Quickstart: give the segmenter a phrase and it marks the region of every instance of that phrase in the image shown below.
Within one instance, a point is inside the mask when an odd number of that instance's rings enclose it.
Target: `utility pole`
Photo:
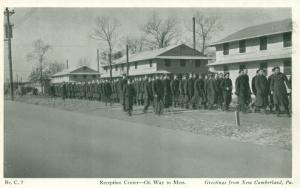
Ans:
[[[193,55],[194,55],[196,48],[196,42],[195,29],[195,17],[192,18],[193,22]]]
[[[12,25],[10,23],[10,16],[14,14],[14,10],[10,11],[6,8],[4,13],[7,18],[6,32],[7,32],[6,34],[8,42],[8,58],[9,62],[10,76],[10,82],[11,96],[11,100],[14,100],[14,89],[13,78],[12,61],[11,46],[12,30]]]
[[[129,76],[129,58],[128,49],[128,45],[126,45],[126,58],[127,72],[127,76]]]
[[[18,89],[19,84],[18,77],[18,73],[16,76],[16,83]]]
[[[97,67],[98,73],[100,70],[100,68],[99,65],[100,67],[99,63],[100,65],[99,58],[99,49],[97,49]]]
[[[66,69],[68,69],[68,60],[67,58],[66,65]]]

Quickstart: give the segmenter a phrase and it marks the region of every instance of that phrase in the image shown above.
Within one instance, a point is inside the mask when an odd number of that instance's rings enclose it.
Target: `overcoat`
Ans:
[[[180,93],[179,88],[179,81],[178,79],[175,79],[171,80],[170,84],[172,96],[173,97],[173,101],[177,103],[178,101],[179,103],[179,97]]]
[[[256,96],[255,105],[258,107],[264,107],[268,105],[268,82],[267,78],[263,75],[258,75],[257,77],[256,75],[255,82]]]
[[[281,73],[277,73],[279,74],[274,74],[273,78],[271,80],[271,90],[273,93],[273,100],[275,105],[288,105],[289,103],[287,89],[287,87],[290,88],[290,86],[287,78],[285,74]]]
[[[218,78],[216,79],[217,91],[217,95],[216,93],[217,97],[217,101],[220,105],[221,104],[224,102],[223,99],[222,90],[221,86],[223,81],[223,78]]]
[[[134,98],[136,94],[135,88],[134,88],[133,84],[126,84],[124,87],[123,94],[124,102],[124,106],[126,111],[134,109],[133,108]]]
[[[252,91],[255,96],[257,92],[255,85],[255,81],[258,75],[256,75],[252,78],[251,87]]]
[[[195,79],[193,78],[189,78],[187,81],[187,95],[190,100],[193,96],[194,94],[194,83]]]
[[[249,96],[251,92],[250,89],[248,78],[244,75],[241,75],[237,77],[235,84],[235,92],[238,97],[238,104],[241,105],[248,105],[249,103]]]
[[[145,81],[144,88],[144,94],[143,96],[145,100],[148,100],[153,101],[153,96],[152,85],[152,81]]]
[[[216,79],[212,78],[211,80],[210,78],[207,82],[206,88],[207,94],[207,102],[211,105],[216,104],[217,98],[217,88],[218,90],[217,86]]]
[[[203,101],[204,97],[204,80],[199,78],[195,80],[194,85],[194,92],[193,101],[197,104],[199,104],[203,102],[204,100]]]
[[[172,99],[171,84],[170,85],[171,81],[170,79],[165,79],[163,80],[164,96],[164,106],[167,108],[171,106],[172,104]]]
[[[120,98],[120,103],[123,104],[124,103],[123,98],[123,91],[125,84],[126,86],[127,80],[128,79],[123,79],[123,78],[119,80],[118,85],[118,91]]]
[[[229,105],[231,103],[232,99],[232,80],[229,78],[225,78],[222,83],[221,86],[222,93],[224,102],[225,102],[225,105]]]

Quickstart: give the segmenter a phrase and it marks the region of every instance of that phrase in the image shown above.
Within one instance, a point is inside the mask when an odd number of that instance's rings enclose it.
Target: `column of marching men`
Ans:
[[[49,93],[53,98],[61,96],[64,101],[67,99],[77,99],[103,102],[107,106],[112,106],[113,103],[121,103],[124,111],[132,115],[133,106],[143,106],[143,112],[146,113],[151,105],[154,112],[159,115],[166,111],[171,111],[175,108],[196,109],[206,109],[210,110],[221,109],[225,111],[229,110],[230,105],[232,101],[232,95],[233,85],[228,72],[224,73],[192,74],[157,74],[141,76],[129,77],[125,75],[121,78],[106,79],[84,82],[71,82],[59,84],[54,84],[50,86]],[[256,74],[252,79],[250,88],[250,80],[246,69],[239,71],[239,75],[235,81],[235,94],[237,98],[236,110],[247,113],[251,109],[253,112],[272,113],[280,114],[280,107],[284,108],[286,113],[290,116],[291,93],[291,77],[288,78],[285,74],[281,73],[279,67],[273,67],[271,75],[267,77],[266,71],[262,69],[258,69]],[[255,99],[252,101],[251,94],[255,95]]]

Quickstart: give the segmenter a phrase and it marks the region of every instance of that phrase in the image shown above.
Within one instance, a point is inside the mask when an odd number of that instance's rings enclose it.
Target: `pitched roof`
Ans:
[[[67,75],[72,73],[77,70],[82,69],[84,67],[85,67],[91,71],[96,73],[97,74],[99,73],[95,70],[87,66],[80,66],[78,67],[74,67],[69,69],[65,69],[60,72],[56,73],[53,75],[51,76],[53,77]],[[84,72],[87,74],[91,74],[91,72]],[[79,73],[75,73],[73,74],[77,74]]]
[[[129,55],[129,62],[133,62],[138,61],[150,59],[154,58],[159,55],[176,47],[181,45],[181,44],[179,45],[171,45],[167,47],[153,50],[148,51],[144,51],[139,53]],[[126,61],[126,56],[123,56],[123,57],[117,60],[115,64],[125,63]]]
[[[134,62],[139,61],[152,59],[156,58],[160,55],[163,54],[168,51],[180,46],[183,46],[190,47],[186,45],[182,43],[182,44],[173,45],[167,46],[168,47],[153,50],[140,52],[141,53],[131,54],[129,56],[129,62]],[[120,57],[122,58],[117,59],[113,65],[118,64],[126,63],[126,56]],[[204,60],[205,59],[207,58],[205,55],[201,54],[201,58],[202,56]],[[105,65],[101,67],[105,67],[109,65]],[[198,51],[198,53],[202,53],[200,52]],[[199,55],[196,56],[199,57]],[[177,56],[178,58],[180,57],[178,56]]]
[[[246,39],[259,37],[262,36],[281,33],[292,31],[292,20],[290,19],[285,19],[278,21],[270,22],[258,25],[248,27],[238,31],[218,41],[211,44],[212,46],[215,45],[224,43],[229,42]]]

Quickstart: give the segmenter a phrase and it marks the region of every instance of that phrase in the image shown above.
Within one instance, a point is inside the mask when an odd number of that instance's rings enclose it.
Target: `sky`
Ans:
[[[92,32],[95,22],[96,16],[109,16],[118,20],[120,24],[118,31],[118,37],[122,39],[128,36],[140,36],[140,28],[155,11],[158,14],[163,18],[174,17],[178,19],[180,24],[181,30],[184,38],[192,37],[190,32],[185,31],[185,25],[192,22],[192,18],[196,11],[200,11],[209,16],[219,16],[220,20],[223,25],[223,30],[217,33],[212,36],[212,41],[216,41],[230,34],[246,27],[263,23],[290,18],[292,13],[290,8],[14,8],[15,14],[10,18],[13,24],[12,53],[14,80],[18,77],[24,81],[28,80],[28,76],[36,63],[27,61],[26,55],[33,50],[32,44],[35,40],[39,39],[52,46],[52,50],[47,54],[47,59],[50,61],[66,62],[67,58],[69,63],[69,68],[75,67],[80,58],[86,58],[90,60],[90,66],[95,69],[97,68],[96,53],[97,49],[103,50],[103,44],[88,37]],[[4,74],[6,80],[9,74],[7,51],[7,42],[5,41]]]

